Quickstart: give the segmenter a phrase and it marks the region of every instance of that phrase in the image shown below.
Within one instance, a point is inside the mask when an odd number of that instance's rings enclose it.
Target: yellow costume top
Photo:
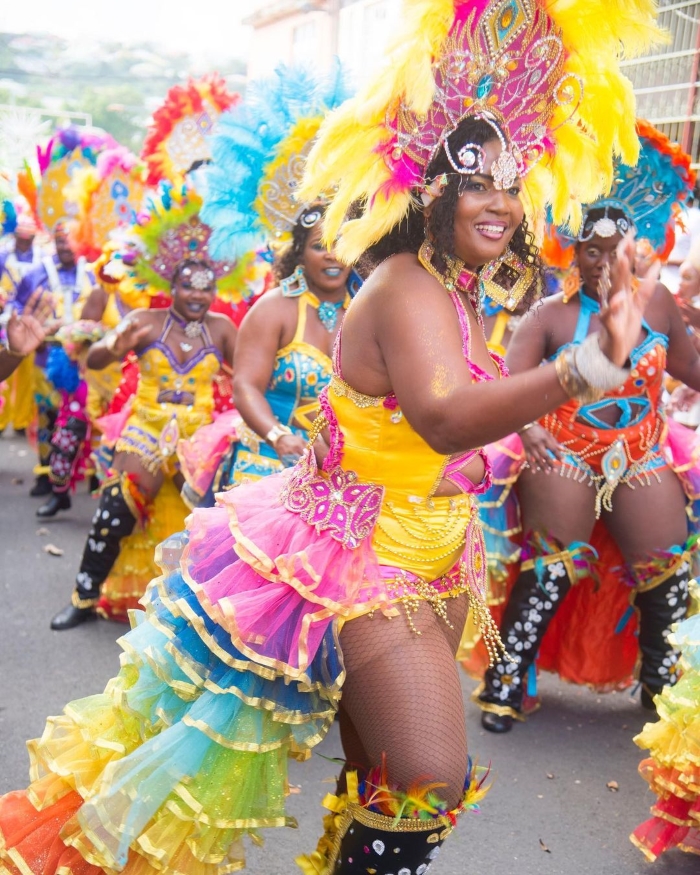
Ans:
[[[160,337],[139,354],[139,381],[132,408],[132,412],[116,445],[116,451],[134,453],[140,456],[145,468],[153,474],[170,459],[176,448],[179,438],[190,438],[197,429],[211,421],[214,408],[213,382],[221,367],[221,354],[213,342],[205,324],[201,323],[200,334],[202,345],[186,362],[180,363],[166,342],[171,329],[177,319],[172,310],[167,314]]]

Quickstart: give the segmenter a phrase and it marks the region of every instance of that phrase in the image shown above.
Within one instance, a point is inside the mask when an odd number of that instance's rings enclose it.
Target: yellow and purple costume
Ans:
[[[154,474],[162,468],[173,473],[173,455],[180,437],[191,437],[197,429],[211,421],[214,408],[213,385],[221,366],[221,355],[212,341],[207,328],[203,325],[203,347],[183,364],[178,361],[165,342],[174,322],[170,311],[166,317],[160,337],[139,354],[139,381],[130,414],[115,447],[116,452],[134,453],[139,456],[146,470]],[[192,398],[183,404],[183,398]]]

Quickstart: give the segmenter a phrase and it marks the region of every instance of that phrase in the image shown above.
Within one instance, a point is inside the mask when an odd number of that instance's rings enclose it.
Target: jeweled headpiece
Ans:
[[[696,176],[690,166],[691,158],[676,144],[646,121],[639,119],[635,125],[641,146],[638,162],[634,165],[616,163],[613,182],[609,193],[584,207],[584,217],[578,233],[574,233],[566,226],[550,227],[548,234],[549,239],[544,249],[545,258],[553,267],[566,267],[573,260],[573,243],[587,241],[596,235],[605,238],[634,229],[637,239],[646,241],[659,256],[667,255],[673,246],[673,221],[692,192]],[[597,214],[589,219],[591,211]],[[614,210],[623,215],[615,215]]]
[[[200,219],[202,199],[192,188],[172,186],[162,182],[158,192],[148,198],[148,212],[140,217],[130,236],[133,245],[130,249],[123,244],[121,254],[111,255],[108,269],[120,283],[120,289],[128,300],[144,294],[169,293],[178,266],[187,261],[199,262],[213,272],[217,287],[217,296],[226,302],[237,303],[245,299],[249,291],[247,283],[249,268],[254,255],[239,261],[216,259],[210,249],[211,228]],[[119,277],[120,259],[124,275]]]
[[[214,132],[221,113],[236,105],[240,99],[239,94],[228,92],[225,80],[217,74],[210,74],[199,79],[190,81],[185,85],[174,86],[168,91],[163,105],[155,111],[144,144],[141,155],[147,166],[147,183],[153,187],[163,180],[180,185],[191,167],[198,162],[207,161],[211,156],[207,138]]]
[[[611,179],[613,154],[622,153],[629,162],[636,158],[637,144],[630,118],[635,103],[630,82],[620,73],[620,58],[644,50],[659,33],[653,22],[654,3],[649,0],[621,0],[612,4],[593,0],[405,0],[405,20],[379,76],[326,122],[307,163],[307,175],[299,196],[308,199],[333,183],[339,188],[327,215],[324,232],[329,240],[341,233],[338,251],[345,261],[352,261],[405,217],[425,183],[430,163],[443,146],[456,173],[476,173],[482,157],[479,144],[453,142],[451,136],[464,117],[480,117],[491,126],[504,147],[494,169],[495,183],[505,186],[518,175],[526,179],[526,207],[535,214],[551,199],[556,216],[577,226],[580,216],[580,203],[598,194]],[[363,215],[341,227],[350,204],[364,204]]]
[[[96,128],[79,128],[71,126],[60,130],[50,139],[45,148],[37,147],[37,152],[41,177],[41,184],[37,192],[36,210],[41,223],[49,232],[53,232],[57,223],[63,220],[77,218],[78,204],[67,195],[66,190],[76,173],[80,170],[95,166],[98,156],[106,149],[112,149],[118,147],[116,141],[104,131]]]
[[[672,232],[674,215],[679,212],[695,186],[696,174],[691,168],[691,157],[676,144],[646,121],[639,119],[636,124],[641,147],[638,162],[633,166],[621,163],[616,166],[610,193],[585,208],[583,221],[577,239],[581,241],[588,240],[594,235],[611,236],[618,230],[624,234],[630,226],[634,227],[638,239],[647,241],[659,255],[672,243],[669,236]],[[588,221],[588,212],[593,209],[604,209],[604,216],[596,221]],[[607,216],[612,207],[624,212],[625,219],[619,218],[615,222]]]
[[[211,140],[213,163],[204,170],[205,185],[203,217],[213,228],[212,251],[221,257],[237,257],[261,245],[268,239],[282,243],[290,239],[292,229],[301,217],[309,227],[320,219],[320,211],[305,211],[305,203],[296,197],[306,159],[325,114],[341,103],[348,94],[339,68],[328,80],[318,80],[306,70],[281,66],[270,79],[260,80],[250,85],[244,103],[221,116],[218,133]]]
[[[144,208],[147,190],[144,182],[143,167],[135,155],[122,146],[104,151],[99,155],[95,166],[84,168],[76,172],[66,190],[67,197],[77,204],[78,211],[71,235],[74,251],[79,255],[83,255],[92,262],[99,257],[108,240],[135,223],[139,212]]]

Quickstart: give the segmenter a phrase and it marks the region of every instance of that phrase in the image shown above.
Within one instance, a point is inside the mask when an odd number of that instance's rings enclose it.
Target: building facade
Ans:
[[[278,64],[302,64],[323,73],[331,68],[335,57],[339,57],[354,86],[360,86],[381,61],[386,43],[400,12],[401,0],[279,0],[264,6],[242,22],[253,28],[253,43],[249,52],[248,77],[252,79],[270,75]]]

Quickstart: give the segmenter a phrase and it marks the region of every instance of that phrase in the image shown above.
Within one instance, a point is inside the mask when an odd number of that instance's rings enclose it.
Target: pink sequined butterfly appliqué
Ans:
[[[319,475],[314,454],[311,449],[307,449],[301,461],[295,466],[281,496],[287,510],[299,514],[306,523],[314,527],[317,532],[326,531],[332,538],[353,549],[372,533],[381,509],[383,487],[359,482],[356,474],[352,471],[345,471],[339,465],[335,466],[324,476]]]

